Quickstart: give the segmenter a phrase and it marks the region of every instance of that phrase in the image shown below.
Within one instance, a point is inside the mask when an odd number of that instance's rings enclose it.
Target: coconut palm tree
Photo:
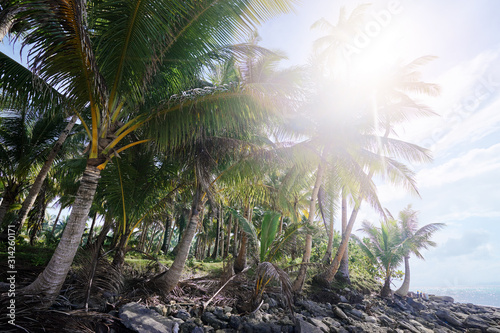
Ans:
[[[423,57],[402,66],[396,66],[384,74],[384,79],[373,86],[355,79],[352,74],[361,59],[348,56],[345,51],[365,23],[365,13],[369,5],[357,6],[348,16],[345,8],[341,9],[337,26],[322,19],[313,26],[325,29],[328,34],[316,41],[316,56],[319,72],[315,77],[330,90],[326,96],[334,96],[324,102],[337,106],[336,110],[332,109],[329,113],[338,112],[339,108],[347,108],[348,112],[357,115],[349,120],[341,117],[336,119],[341,123],[348,121],[356,123],[363,117],[374,120],[368,127],[353,129],[372,136],[371,142],[376,144],[369,148],[368,141],[359,140],[359,148],[369,150],[385,162],[365,164],[361,163],[362,167],[370,169],[364,181],[369,183],[374,175],[392,174],[388,179],[399,173],[398,179],[410,190],[416,191],[416,187],[410,171],[395,158],[402,158],[422,162],[431,160],[429,153],[419,147],[391,138],[394,126],[417,116],[427,116],[434,113],[427,107],[417,103],[410,97],[416,93],[432,95],[439,94],[439,86],[422,82],[417,69],[431,59],[431,57]],[[325,273],[320,278],[332,281],[342,263],[342,277],[348,280],[348,257],[346,251],[350,233],[364,196],[352,191],[353,187],[343,187],[342,216],[342,242],[333,261]],[[353,199],[351,215],[347,224],[347,208],[346,193],[351,195]],[[356,96],[357,103],[347,100],[343,96]],[[331,90],[338,90],[337,94],[332,95]],[[373,135],[379,137],[375,141]],[[363,107],[366,111],[363,116]],[[376,207],[382,212],[380,206]]]
[[[24,191],[45,160],[48,153],[55,142],[55,138],[65,125],[64,118],[60,116],[55,117],[49,114],[41,114],[34,110],[27,109],[20,111],[5,111],[0,121],[0,166],[1,182],[3,183],[4,191],[2,195],[3,200],[0,206],[0,224],[5,224],[4,218],[11,207],[19,199],[19,195]]]
[[[396,220],[389,219],[381,222],[381,227],[376,227],[368,221],[364,221],[360,230],[368,235],[368,243],[363,242],[362,240],[354,236],[360,247],[374,264],[378,265],[383,272],[384,285],[381,290],[381,297],[387,297],[391,295],[391,291],[390,286],[392,277],[398,267],[403,260],[404,254],[404,248],[401,246],[403,241],[401,231]]]
[[[156,100],[155,109],[147,98],[156,87],[152,84],[162,82],[170,87],[173,92],[179,91],[178,85],[184,75],[198,71],[203,65],[203,60],[220,45],[228,44],[234,35],[246,31],[250,25],[290,9],[290,1],[239,1],[235,2],[191,1],[136,2],[96,1],[75,1],[46,4],[43,0],[12,0],[1,3],[4,10],[15,13],[14,21],[25,23],[18,40],[24,45],[31,45],[29,66],[44,82],[59,89],[72,103],[73,111],[78,114],[88,136],[87,163],[66,229],[50,263],[36,281],[25,289],[26,292],[41,293],[51,299],[59,292],[77,249],[97,186],[101,171],[112,157],[130,147],[145,141],[133,141],[125,145],[123,140],[143,124],[152,118],[152,114],[167,112],[176,119],[165,132],[178,144],[188,133],[193,133],[193,119],[197,119],[196,123],[209,120],[199,113],[185,118],[187,108],[170,109],[170,104]],[[88,106],[90,117],[86,118],[81,111]],[[212,122],[224,112],[220,112],[209,117]],[[225,114],[224,121],[233,118]]]
[[[410,268],[409,259],[411,254],[415,254],[418,258],[423,259],[423,256],[420,251],[421,249],[425,249],[436,246],[436,243],[430,240],[433,234],[445,226],[443,223],[434,223],[428,224],[418,229],[418,212],[412,209],[410,204],[406,208],[399,213],[399,218],[398,223],[401,230],[401,235],[403,243],[404,251],[405,274],[403,283],[399,289],[395,293],[400,296],[406,296],[409,290],[410,284]]]

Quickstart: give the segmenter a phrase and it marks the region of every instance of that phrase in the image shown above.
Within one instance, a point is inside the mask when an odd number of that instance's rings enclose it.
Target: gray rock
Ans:
[[[215,316],[219,319],[224,321],[228,321],[229,320],[229,316],[225,313],[224,309],[222,308],[217,307],[213,312]]]
[[[178,318],[184,321],[185,321],[191,318],[191,316],[187,311],[180,309],[182,310],[177,311],[177,313],[173,316],[176,318]]]
[[[315,318],[308,318],[307,321],[309,322],[320,329],[322,331],[326,333],[329,333],[330,331],[329,327],[324,323],[320,320]]]
[[[423,304],[414,300],[411,298],[407,298],[407,303],[413,308],[418,311],[425,310],[427,307]]]
[[[197,329],[199,327],[193,322],[187,322],[180,325],[180,333],[191,333]],[[203,333],[203,329],[200,328],[202,330]]]
[[[339,319],[343,320],[347,320],[348,318],[346,314],[338,307],[337,306],[333,306],[332,308],[333,312]]]
[[[239,316],[234,315],[230,317],[229,321],[229,325],[231,328],[238,329],[242,323],[243,321],[241,317]]]
[[[476,328],[480,329],[484,331],[491,326],[490,324],[478,315],[473,314],[468,316],[464,322],[464,326],[468,327],[469,328]]]
[[[428,297],[431,301],[440,302],[450,303],[454,303],[454,299],[452,297],[448,296],[438,296],[432,295]]]
[[[330,317],[326,317],[322,319],[323,323],[325,323],[331,330],[335,328],[336,329],[342,326],[341,324],[334,319]]]
[[[220,329],[227,328],[228,324],[228,323],[219,319],[211,312],[206,311],[202,314],[201,318],[204,323],[216,329]]]
[[[455,327],[462,327],[462,323],[450,310],[446,309],[441,309],[436,311],[436,316],[445,322]]]
[[[395,321],[391,318],[384,314],[380,314],[378,318],[381,322],[387,326],[391,326],[392,327],[395,323]]]
[[[350,313],[356,317],[355,319],[364,319],[366,315],[365,314],[365,313],[357,309],[353,309],[348,312],[349,313]]]
[[[137,332],[160,333],[173,333],[179,331],[179,324],[162,316],[155,311],[137,303],[129,303],[121,307],[119,315],[124,325],[128,328]]]
[[[500,326],[494,326],[496,327],[491,327],[487,328],[486,332],[489,333],[500,333]]]
[[[367,322],[370,323],[377,323],[377,318],[373,316],[367,316],[363,319]]]
[[[299,318],[297,326],[298,330],[299,333],[323,333],[323,331],[319,328],[307,322],[300,319]]]
[[[309,300],[302,300],[298,302],[297,303],[302,306],[315,317],[325,317],[329,316],[329,311],[327,310],[317,303]]]

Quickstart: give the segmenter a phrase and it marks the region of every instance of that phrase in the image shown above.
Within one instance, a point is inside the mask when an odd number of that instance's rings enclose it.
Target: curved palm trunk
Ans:
[[[334,259],[325,272],[319,275],[317,278],[322,281],[328,283],[332,282],[340,266],[341,261],[345,252],[347,248],[350,236],[358,213],[361,205],[361,198],[355,205],[352,212],[344,234],[342,235],[342,239]]]
[[[405,256],[404,258],[405,266],[405,274],[403,283],[401,287],[394,293],[400,296],[404,297],[408,294],[409,290],[410,282],[410,273],[409,256]]]
[[[167,214],[166,217],[165,225],[165,229],[164,233],[163,242],[161,248],[164,254],[167,254],[169,248],[170,242],[170,237],[171,221],[170,214]]]
[[[40,294],[49,305],[57,296],[64,282],[80,243],[91,206],[100,176],[100,170],[94,166],[93,160],[88,160],[87,165],[82,178],[70,216],[60,241],[48,265],[33,283],[22,290],[24,294]]]
[[[113,258],[113,263],[112,261],[113,266],[120,270],[125,262],[126,248],[128,241],[128,236],[129,232],[127,231],[121,235],[120,240],[117,246],[114,257]]]
[[[308,232],[306,236],[305,248],[304,252],[301,266],[297,277],[293,284],[292,289],[294,292],[298,292],[302,290],[304,284],[307,271],[307,265],[310,261],[311,254],[312,248],[312,235]],[[308,225],[312,225],[314,218],[316,214],[316,203],[318,196],[319,189],[322,181],[324,169],[321,163],[318,166],[316,178],[313,190],[311,195],[308,220]]]
[[[241,235],[240,247],[237,258],[236,259],[234,263],[234,269],[235,273],[239,273],[239,272],[243,271],[246,266],[247,258],[247,236],[245,232],[244,231],[240,231]]]
[[[161,291],[164,295],[170,293],[177,285],[179,281],[194,237],[197,229],[203,204],[200,198],[202,195],[200,186],[198,186],[194,204],[190,216],[189,223],[185,229],[181,240],[178,246],[178,250],[172,266],[166,271],[154,277],[148,284],[150,288]]]
[[[390,275],[391,274],[387,273],[385,279],[384,284],[381,290],[381,297],[388,297],[392,295],[392,293],[390,287],[390,282],[391,280]]]
[[[11,206],[15,201],[16,195],[17,197],[18,191],[15,189],[19,186],[14,186],[8,185],[5,189],[3,194],[2,196],[2,200],[0,206],[0,226],[3,226],[4,222],[4,219]],[[1,239],[6,241],[7,237],[7,227],[5,224]],[[5,233],[5,238],[4,236]]]
[[[78,118],[76,115],[74,115],[61,134],[49,154],[42,168],[38,174],[26,198],[23,203],[18,215],[15,225],[16,236],[21,229],[26,219],[28,214],[32,207],[41,189],[45,179],[49,172],[52,164],[66,139],[74,126]]]
[[[346,283],[350,284],[349,271],[348,250],[348,246],[347,246],[342,257],[340,264],[339,269],[335,276],[335,279]],[[342,197],[342,236],[346,232],[347,224],[347,199],[343,190]]]

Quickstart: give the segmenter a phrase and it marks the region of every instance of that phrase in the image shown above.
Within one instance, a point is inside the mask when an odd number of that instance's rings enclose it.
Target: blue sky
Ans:
[[[440,97],[425,99],[425,103],[431,106],[440,116],[420,120],[406,126],[398,131],[400,138],[419,144],[432,150],[434,159],[432,164],[411,166],[416,170],[421,198],[412,196],[399,189],[379,183],[379,194],[382,205],[395,214],[409,204],[420,213],[420,224],[443,222],[448,226],[433,237],[439,246],[424,253],[426,261],[411,259],[413,289],[431,286],[451,287],[461,285],[500,284],[500,21],[497,16],[500,4],[494,0],[462,1],[399,0],[395,1],[372,1],[372,20],[376,20],[376,14],[391,8],[397,8],[377,35],[370,42],[374,44],[391,39],[390,52],[403,59],[411,60],[424,55],[434,55],[439,58],[425,67],[423,80],[440,84],[443,91]],[[333,24],[337,22],[339,8],[344,5],[350,11],[361,2],[310,0],[298,6],[295,13],[279,17],[265,24],[260,30],[263,46],[284,50],[290,59],[289,64],[305,63],[311,48],[311,41],[322,35],[319,31],[311,31],[310,24],[323,17]],[[368,219],[375,222],[379,216],[366,206],[357,220]]]

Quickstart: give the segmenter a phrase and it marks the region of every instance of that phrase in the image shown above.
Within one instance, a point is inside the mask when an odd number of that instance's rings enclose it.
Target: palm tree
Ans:
[[[403,185],[418,194],[411,171],[395,159],[402,157],[410,161],[430,161],[429,153],[419,147],[389,137],[393,132],[393,126],[414,117],[433,114],[428,107],[416,103],[408,94],[420,93],[435,95],[439,92],[439,87],[421,81],[417,68],[432,58],[422,57],[402,67],[394,67],[392,72],[384,73],[385,79],[376,86],[365,85],[365,82],[358,82],[350,77],[359,59],[349,57],[344,53],[365,22],[365,12],[369,5],[365,4],[357,7],[348,16],[345,8],[341,9],[337,25],[333,25],[323,19],[313,26],[327,30],[327,35],[315,41],[316,52],[315,59],[318,66],[316,76],[328,93],[323,97],[325,105],[332,105],[330,112],[325,114],[332,118],[332,113],[338,113],[336,120],[340,125],[349,122],[360,125],[360,119],[373,120],[364,126],[352,127],[346,136],[355,143],[355,133],[365,133],[365,138],[359,135],[357,151],[353,156],[360,166],[369,170],[365,176],[357,179],[369,184],[374,175],[390,174],[393,182],[395,174]],[[375,192],[358,193],[355,186],[343,186],[344,191],[343,198],[350,193],[353,199],[352,212],[348,222],[346,212],[342,216],[342,242],[333,261],[325,273],[319,278],[331,282],[340,267],[343,262],[343,278],[348,274],[346,250],[350,234],[362,201],[371,196],[376,207],[382,212],[381,207],[377,205]],[[367,153],[377,155],[382,164],[376,162],[377,156],[372,156],[371,162],[366,159]],[[355,96],[357,103],[344,99],[348,95]],[[342,211],[347,212],[347,201],[343,200]],[[355,116],[349,119],[343,116],[350,113]],[[335,132],[342,133],[342,128]],[[350,149],[352,155],[355,151]]]
[[[424,259],[420,251],[421,249],[425,249],[436,246],[436,243],[430,240],[433,234],[445,226],[443,223],[434,223],[428,224],[418,229],[418,212],[413,210],[409,204],[406,208],[399,213],[399,228],[400,226],[404,250],[404,254],[405,272],[403,284],[401,286],[395,293],[400,296],[406,296],[409,290],[410,284],[410,270],[409,259],[412,252],[417,258]]]
[[[367,244],[360,239],[353,235],[361,248],[372,262],[380,267],[383,271],[384,284],[381,290],[381,297],[387,297],[391,295],[391,291],[390,286],[392,277],[398,267],[403,260],[404,254],[404,250],[402,246],[402,234],[396,220],[389,219],[381,222],[380,228],[376,227],[367,221],[364,221],[360,230],[367,234],[369,240]]]
[[[3,111],[7,113],[0,120],[0,168],[1,180],[4,187],[3,198],[0,208],[0,224],[5,224],[4,219],[12,204],[16,202],[19,196],[25,189],[46,158],[51,146],[55,143],[55,138],[65,125],[61,116],[54,117],[49,114],[42,115],[34,110],[26,109],[18,112],[14,111]],[[6,230],[4,229],[4,233],[6,236]]]
[[[171,92],[179,91],[179,84],[184,76],[200,70],[206,57],[219,46],[228,43],[234,35],[247,30],[249,25],[290,9],[289,1],[200,1],[176,1],[150,2],[82,1],[59,2],[46,5],[43,0],[12,0],[3,2],[3,9],[16,12],[15,21],[25,23],[26,30],[22,31],[20,42],[31,47],[29,67],[46,83],[59,88],[72,103],[74,113],[78,114],[88,136],[88,150],[87,163],[66,229],[59,245],[44,272],[24,291],[34,293],[42,293],[50,299],[57,295],[67,274],[81,238],[102,170],[111,158],[129,147],[145,142],[140,140],[123,145],[123,139],[138,129],[143,124],[153,118],[152,114],[167,113],[175,119],[164,130],[170,137],[172,144],[178,144],[193,132],[192,124],[218,120],[218,125],[230,118],[226,112],[220,120],[223,112],[209,115],[196,114],[186,117],[187,108],[181,109],[178,104],[173,110],[171,104],[151,99],[156,84],[161,83],[170,87]],[[88,119],[81,111],[88,106],[90,110]]]

